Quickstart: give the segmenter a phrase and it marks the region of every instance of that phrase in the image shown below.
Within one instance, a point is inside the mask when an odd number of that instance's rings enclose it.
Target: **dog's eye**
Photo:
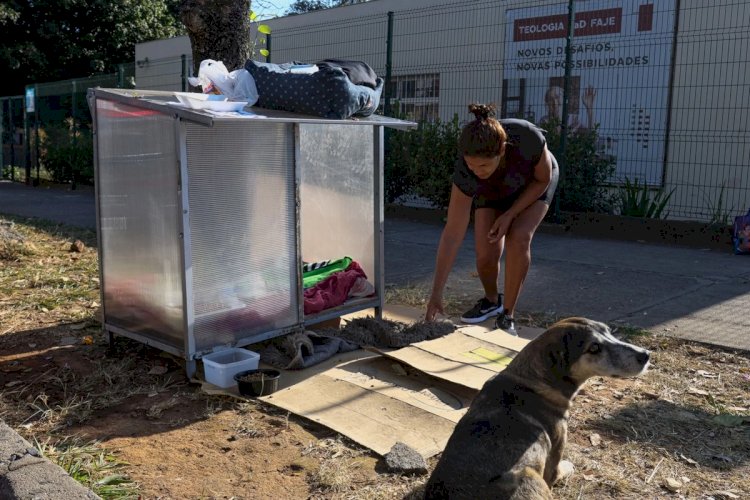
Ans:
[[[597,354],[601,352],[601,348],[600,344],[596,343],[592,343],[587,351],[592,354]]]

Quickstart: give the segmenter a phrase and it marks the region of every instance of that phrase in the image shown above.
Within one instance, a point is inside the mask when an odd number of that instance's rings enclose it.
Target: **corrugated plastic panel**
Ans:
[[[292,124],[235,121],[218,123],[209,128],[187,122],[188,187],[192,260],[195,347],[198,351],[250,338],[257,334],[298,324],[297,273],[294,174],[294,141]]]
[[[302,257],[304,261],[312,262],[348,256],[359,262],[372,283],[374,274],[374,163],[373,126],[363,126],[300,124],[301,211]]]
[[[182,349],[184,342],[184,318],[180,254],[178,199],[178,166],[173,118],[165,114],[98,99],[97,106],[98,184],[100,231],[99,240],[102,250],[103,297],[106,322]]]

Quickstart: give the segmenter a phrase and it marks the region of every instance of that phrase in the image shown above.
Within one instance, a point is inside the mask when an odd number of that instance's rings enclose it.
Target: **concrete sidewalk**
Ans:
[[[714,251],[634,242],[591,239],[540,232],[535,237],[532,250],[533,262],[517,307],[518,311],[583,316],[606,322],[620,322],[688,339],[729,347],[750,350],[750,262],[750,258]],[[400,220],[387,220],[386,225],[386,283],[430,287],[437,245],[442,227]],[[459,254],[448,282],[446,294],[470,294],[469,299],[482,297],[482,288],[474,270],[473,233],[469,233]]]
[[[93,188],[89,187],[80,188],[74,191],[57,188],[37,187],[32,187],[8,181],[0,180],[0,213],[31,217],[36,217],[52,221],[76,226],[92,228],[96,227],[95,201]]]

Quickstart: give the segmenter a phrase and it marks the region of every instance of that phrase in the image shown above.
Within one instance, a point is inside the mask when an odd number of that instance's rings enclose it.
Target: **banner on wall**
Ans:
[[[600,154],[608,155],[616,161],[616,178],[622,180],[625,176],[655,185],[661,184],[664,158],[675,4],[675,0],[661,0],[656,3],[646,0],[580,0],[575,2],[574,36],[572,46],[570,93],[568,104],[568,128],[573,133],[598,126],[597,148]],[[502,116],[515,116],[528,119],[543,126],[561,120],[568,16],[567,4],[552,6],[511,9],[506,11],[505,55],[502,106]]]

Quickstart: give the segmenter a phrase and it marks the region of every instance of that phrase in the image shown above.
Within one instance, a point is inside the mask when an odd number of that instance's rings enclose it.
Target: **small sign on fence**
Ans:
[[[25,94],[25,105],[27,113],[31,113],[35,112],[35,87],[31,86],[26,87]]]

